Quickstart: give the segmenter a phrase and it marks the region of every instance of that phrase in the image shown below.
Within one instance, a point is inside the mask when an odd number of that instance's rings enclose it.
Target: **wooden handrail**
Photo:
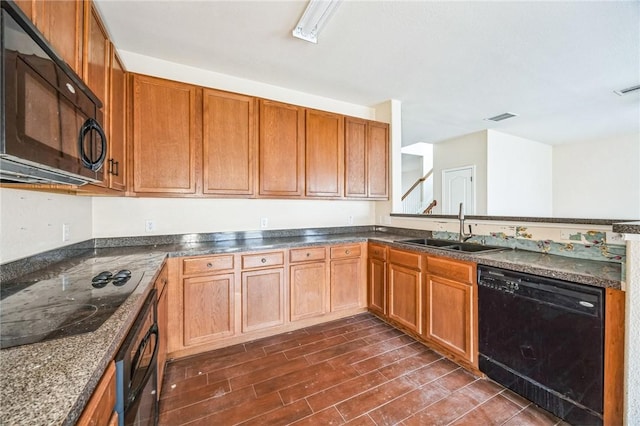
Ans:
[[[432,209],[437,205],[437,200],[433,200],[422,213],[423,214],[431,214]]]
[[[433,168],[422,177],[417,180],[401,198],[401,201],[408,197],[408,196],[419,184],[423,182],[431,176],[433,172]]]

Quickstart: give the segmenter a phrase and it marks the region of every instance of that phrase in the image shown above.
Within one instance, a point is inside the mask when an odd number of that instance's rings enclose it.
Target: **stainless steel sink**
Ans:
[[[446,250],[457,251],[461,252],[482,253],[505,250],[507,249],[506,247],[488,246],[479,244],[463,242],[458,242],[450,240],[442,240],[425,238],[427,239],[419,239],[397,240],[395,242],[405,243],[422,246],[426,246]]]

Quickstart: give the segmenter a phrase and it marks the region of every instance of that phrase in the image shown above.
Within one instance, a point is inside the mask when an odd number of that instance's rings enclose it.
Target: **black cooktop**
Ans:
[[[95,331],[110,317],[135,289],[145,273],[125,268],[113,267],[114,259],[99,258],[88,260],[66,271],[41,280],[27,280],[4,283],[0,287],[0,348],[6,348],[49,340]]]

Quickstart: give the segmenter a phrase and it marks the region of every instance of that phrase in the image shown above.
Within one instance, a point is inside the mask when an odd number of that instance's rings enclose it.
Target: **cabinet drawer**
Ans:
[[[330,252],[331,259],[359,257],[361,256],[361,249],[360,245],[350,245],[344,246],[331,247]]]
[[[473,284],[476,280],[475,275],[475,264],[446,258],[428,256],[427,261],[427,269],[429,273],[453,280],[469,284]]]
[[[368,254],[369,258],[374,258],[382,260],[386,260],[387,256],[387,252],[386,247],[381,245],[369,244],[368,249]]]
[[[290,262],[293,263],[298,262],[311,261],[324,260],[326,257],[326,249],[323,247],[308,247],[310,248],[291,249],[289,253],[290,255]]]
[[[399,265],[418,270],[422,270],[422,255],[418,253],[409,252],[391,249],[389,251],[389,262],[393,264]]]
[[[223,270],[234,269],[234,255],[217,255],[219,256],[214,256],[195,258],[187,258],[183,260],[183,275],[191,275],[208,273]]]
[[[284,265],[284,252],[280,251],[278,252],[261,253],[246,255],[242,255],[242,269],[257,268],[266,267],[280,265]]]

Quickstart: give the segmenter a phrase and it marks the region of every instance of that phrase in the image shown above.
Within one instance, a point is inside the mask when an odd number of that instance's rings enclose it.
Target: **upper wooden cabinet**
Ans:
[[[254,192],[256,174],[257,128],[257,98],[208,89],[204,89],[203,96],[203,193],[207,194],[252,196]]]
[[[80,0],[38,0],[31,2],[21,0],[18,4],[32,20],[54,49],[77,74],[83,77],[83,41],[85,12],[92,7],[88,2]],[[100,93],[95,93],[100,97]]]
[[[126,125],[127,101],[127,82],[125,70],[114,48],[112,46],[110,60],[109,99],[109,128],[108,145],[109,153],[105,165],[106,173],[104,183],[110,188],[122,191],[126,190],[126,136],[127,132]]]
[[[92,2],[86,2],[84,13],[85,14],[84,25],[85,25],[83,47],[83,79],[94,93],[103,103],[103,112],[109,111],[108,96],[109,67],[111,58],[109,37],[103,25],[100,17]],[[46,2],[49,3],[58,3],[56,2]]]
[[[201,146],[202,90],[196,86],[139,75],[133,75],[133,123],[133,191],[141,193],[196,194],[197,160],[196,154]]]
[[[344,165],[343,161],[344,145],[344,116],[337,114],[307,109],[305,126],[306,148],[305,164],[306,168],[306,195],[314,197],[342,197],[343,185],[343,171]]]
[[[304,118],[304,109],[300,107],[266,100],[260,100],[259,170],[259,195],[279,197],[302,196],[304,192],[305,133]]]
[[[388,153],[389,147],[388,124],[370,121],[351,117],[346,117],[345,124],[345,197],[384,199],[388,199]]]

